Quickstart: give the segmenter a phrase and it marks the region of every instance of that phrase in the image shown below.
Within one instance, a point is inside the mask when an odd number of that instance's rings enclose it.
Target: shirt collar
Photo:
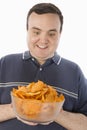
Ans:
[[[54,56],[52,58],[53,62],[58,65],[60,64],[61,60],[62,59],[60,55],[59,55],[55,52]],[[27,60],[31,58],[32,58],[32,57],[29,51],[25,51],[22,56],[23,61],[24,60]]]
[[[54,57],[53,55],[52,59],[54,62],[55,63],[58,65],[60,64],[61,60],[62,59],[60,55],[58,55],[55,51]]]
[[[23,61],[24,60],[27,60],[31,58],[30,52],[29,51],[25,51],[22,56]]]

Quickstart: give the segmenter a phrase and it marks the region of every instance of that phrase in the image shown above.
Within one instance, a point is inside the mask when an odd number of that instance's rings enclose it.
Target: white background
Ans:
[[[64,16],[64,21],[63,30],[59,46],[57,52],[63,57],[73,61],[77,63],[81,68],[85,76],[87,77],[87,58],[86,54],[87,48],[86,50],[87,38],[87,7],[86,0],[0,0],[0,57],[12,53],[17,53],[25,51],[27,49],[26,34],[26,18],[28,10],[35,4],[39,2],[51,2],[58,6],[61,9]]]

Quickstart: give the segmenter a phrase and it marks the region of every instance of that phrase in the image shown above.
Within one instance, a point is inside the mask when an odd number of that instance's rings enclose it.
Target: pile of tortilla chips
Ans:
[[[52,86],[46,84],[39,80],[38,82],[33,82],[26,86],[18,86],[18,89],[13,88],[12,92],[14,96],[24,99],[37,100],[43,102],[60,102],[64,100],[64,98],[63,94],[61,94],[59,95],[57,91],[56,92],[56,88],[55,90]]]

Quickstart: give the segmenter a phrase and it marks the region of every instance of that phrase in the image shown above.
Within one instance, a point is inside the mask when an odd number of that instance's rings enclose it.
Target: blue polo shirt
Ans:
[[[11,91],[13,87],[17,87],[19,85],[26,85],[32,82],[36,82],[36,81],[40,80],[46,83],[47,84],[54,86],[59,93],[63,93],[65,97],[65,102],[63,108],[65,110],[71,112],[77,113],[81,113],[87,116],[87,81],[84,76],[80,68],[77,64],[70,61],[61,57],[56,53],[55,54],[52,58],[48,59],[43,65],[40,65],[35,58],[31,56],[29,51],[26,51],[26,52],[18,54],[14,54],[8,55],[2,58],[1,57],[0,64],[0,104],[4,104],[11,103],[10,91]],[[12,119],[2,122],[0,122],[0,130],[54,130],[52,129],[59,130],[67,130],[55,122],[54,122],[48,125],[44,125],[30,126],[23,123],[15,118],[16,119]]]

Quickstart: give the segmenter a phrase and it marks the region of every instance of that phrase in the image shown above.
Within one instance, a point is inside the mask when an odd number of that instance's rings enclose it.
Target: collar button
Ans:
[[[42,68],[38,69],[41,71],[42,71]]]
[[[34,61],[34,58],[32,58],[32,61]]]

